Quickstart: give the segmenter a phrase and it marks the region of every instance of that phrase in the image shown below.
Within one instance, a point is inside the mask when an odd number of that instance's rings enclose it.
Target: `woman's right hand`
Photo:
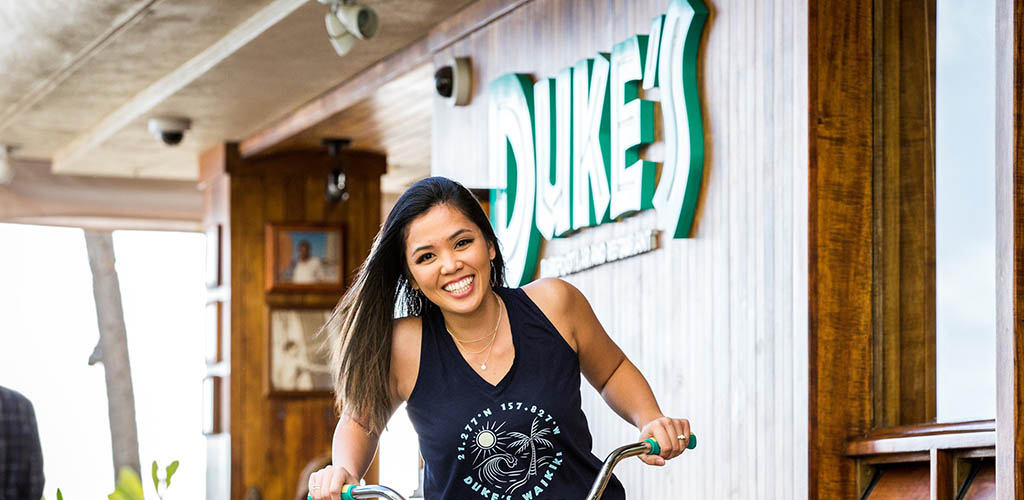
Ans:
[[[359,479],[352,474],[343,467],[335,467],[329,465],[322,469],[310,475],[308,486],[309,488],[309,495],[315,500],[341,500],[341,493],[345,485],[354,484],[359,484]]]

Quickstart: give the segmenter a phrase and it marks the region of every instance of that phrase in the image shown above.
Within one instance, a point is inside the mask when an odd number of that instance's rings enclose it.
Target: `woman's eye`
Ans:
[[[416,263],[420,263],[424,262],[430,258],[434,256],[433,255],[432,253],[427,252],[422,254],[416,259]]]
[[[462,247],[467,245],[472,242],[472,239],[461,239],[463,240],[459,240],[456,244],[456,248]]]

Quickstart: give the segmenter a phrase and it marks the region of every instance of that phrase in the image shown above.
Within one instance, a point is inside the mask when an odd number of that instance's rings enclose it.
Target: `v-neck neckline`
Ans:
[[[442,341],[451,354],[457,358],[461,369],[467,377],[473,380],[478,385],[490,392],[500,393],[510,384],[518,364],[520,350],[511,311],[508,307],[508,302],[497,287],[494,291],[503,304],[510,329],[510,335],[512,339],[513,355],[512,364],[497,384],[492,384],[481,376],[459,350],[451,336],[447,333],[442,312],[438,311],[438,331]]]

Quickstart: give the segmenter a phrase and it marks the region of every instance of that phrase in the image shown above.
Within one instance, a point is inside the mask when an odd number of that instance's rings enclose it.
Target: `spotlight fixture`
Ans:
[[[358,40],[367,40],[375,36],[379,29],[379,18],[374,10],[353,0],[317,0],[321,3],[329,6],[330,10],[325,16],[325,22],[330,42],[339,56],[343,56],[349,52]]]
[[[346,176],[340,156],[341,150],[351,144],[351,140],[343,138],[324,138],[321,143],[328,148],[328,155],[334,159],[335,168],[328,174],[325,193],[325,197],[327,201],[334,203],[341,201],[346,201],[350,198],[346,186]]]
[[[10,183],[14,176],[10,155],[15,148],[12,146],[0,144],[0,185],[6,185]]]

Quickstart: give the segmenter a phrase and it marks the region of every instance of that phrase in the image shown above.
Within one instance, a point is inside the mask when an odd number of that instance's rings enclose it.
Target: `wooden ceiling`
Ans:
[[[364,0],[381,17],[381,33],[374,39],[360,43],[346,57],[338,57],[329,44],[322,20],[327,8],[313,0],[80,0],[34,0],[30,2],[0,2],[0,126],[0,144],[17,144],[16,158],[52,160],[54,173],[195,180],[199,152],[222,142],[244,140],[391,55],[427,36],[430,29],[469,5],[473,0]],[[385,189],[398,189],[429,172],[433,67],[428,63],[416,66],[340,114],[273,148],[318,147],[320,138],[330,135],[352,137],[355,147],[383,152],[390,157]],[[181,146],[166,147],[147,132],[146,121],[156,115],[181,115],[194,121]]]

